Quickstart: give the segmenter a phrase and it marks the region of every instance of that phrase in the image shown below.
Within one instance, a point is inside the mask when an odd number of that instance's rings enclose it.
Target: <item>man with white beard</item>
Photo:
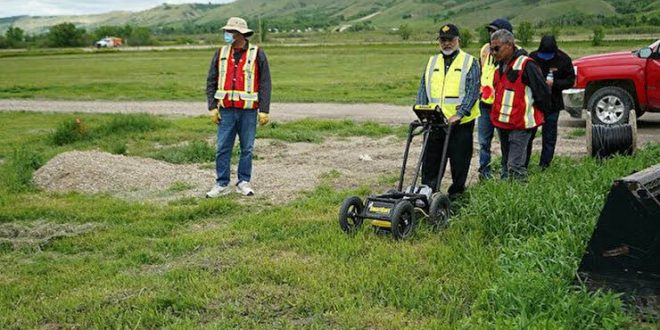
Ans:
[[[440,28],[438,37],[441,53],[433,56],[429,60],[421,80],[416,100],[416,104],[426,104],[439,105],[451,124],[456,124],[452,129],[447,152],[453,181],[448,190],[449,197],[453,199],[464,192],[473,149],[473,132],[476,119],[480,113],[477,102],[479,98],[480,80],[480,69],[478,60],[460,49],[460,36],[458,27],[452,24],[445,24]],[[443,145],[446,134],[443,129],[433,129],[430,134],[426,150],[423,156],[422,171],[422,183],[435,189],[438,178]]]

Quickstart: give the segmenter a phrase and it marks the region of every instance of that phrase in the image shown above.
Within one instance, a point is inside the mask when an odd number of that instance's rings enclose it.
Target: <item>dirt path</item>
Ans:
[[[327,182],[339,188],[347,188],[364,184],[387,188],[377,181],[385,175],[396,176],[401,163],[404,141],[391,137],[376,139],[361,137],[331,138],[320,144],[302,143],[285,143],[280,141],[260,139],[255,146],[255,153],[258,157],[253,164],[253,186],[258,192],[257,199],[277,204],[294,200],[302,191],[309,191],[322,182]],[[213,183],[214,173],[211,165],[175,165],[144,158],[120,156],[97,152],[76,152],[59,155],[35,173],[35,180],[43,189],[57,191],[78,191],[90,193],[106,192],[127,199],[165,202],[180,198],[203,196]],[[0,111],[71,112],[96,113],[148,113],[161,115],[190,116],[206,115],[204,102],[140,102],[0,100]],[[289,121],[303,118],[367,120],[387,124],[406,124],[415,118],[409,107],[378,104],[292,104],[278,103],[272,106],[271,115],[272,121]],[[584,120],[574,119],[562,112],[556,154],[567,156],[586,156],[585,137],[578,132],[585,127]],[[638,121],[640,146],[650,141],[660,142],[660,114],[647,114]],[[477,183],[478,153],[478,141],[475,129],[474,151],[467,185]],[[111,166],[102,176],[97,175],[99,163]],[[492,148],[494,156],[499,156],[499,144],[495,138]],[[411,156],[413,160],[419,155],[417,143]],[[535,151],[540,150],[540,138],[535,139]],[[237,173],[235,166],[231,173]],[[444,183],[450,183],[449,177]]]
[[[130,102],[100,101],[63,101],[41,100],[0,100],[0,111],[66,112],[97,113],[148,113],[158,115],[196,116],[206,115],[206,102],[157,101],[134,101]],[[410,107],[379,104],[342,104],[320,103],[276,103],[271,106],[271,120],[280,121],[289,121],[308,117],[328,119],[349,119],[361,121],[369,120],[389,124],[398,124],[407,123],[414,119],[414,114],[410,111]]]

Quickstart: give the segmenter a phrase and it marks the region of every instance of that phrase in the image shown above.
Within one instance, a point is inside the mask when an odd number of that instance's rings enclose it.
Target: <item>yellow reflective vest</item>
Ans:
[[[219,100],[220,107],[225,108],[252,109],[258,108],[258,93],[259,89],[258,78],[258,65],[257,60],[258,46],[250,44],[248,48],[237,62],[233,55],[231,46],[225,45],[220,49],[218,59],[218,86],[214,97]]]
[[[426,92],[429,103],[439,105],[447,118],[457,114],[457,107],[462,103],[465,96],[465,89],[467,76],[468,72],[472,65],[475,58],[461,50],[457,54],[446,73],[444,69],[445,66],[442,54],[438,54],[430,58],[427,64],[425,75],[425,82]],[[477,102],[476,102],[470,111],[470,115],[462,118],[460,123],[466,123],[475,119],[479,116],[479,111]]]
[[[481,86],[480,90],[481,94],[481,102],[488,104],[493,104],[494,100],[494,94],[493,80],[496,67],[495,61],[490,51],[490,47],[489,43],[485,43],[480,52],[481,68],[481,80],[480,78]]]

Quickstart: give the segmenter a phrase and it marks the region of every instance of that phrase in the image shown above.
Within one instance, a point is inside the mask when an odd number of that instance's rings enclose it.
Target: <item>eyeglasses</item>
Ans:
[[[452,37],[440,37],[440,41],[443,42],[450,42],[454,40],[454,38]]]
[[[502,46],[492,46],[494,47],[490,47],[491,53],[495,53],[499,51],[500,50]]]

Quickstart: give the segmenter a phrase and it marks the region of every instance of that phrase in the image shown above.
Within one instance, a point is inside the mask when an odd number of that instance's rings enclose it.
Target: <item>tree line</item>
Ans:
[[[8,28],[4,35],[0,37],[0,48],[23,48],[34,47],[38,48],[55,47],[76,47],[91,46],[97,41],[108,36],[119,37],[123,39],[125,44],[133,46],[153,45],[155,42],[151,29],[144,27],[127,25],[123,26],[103,26],[99,27],[93,31],[87,31],[83,28],[78,28],[73,23],[65,22],[50,27],[46,34],[38,35],[31,35],[26,33],[21,28],[12,26]]]

